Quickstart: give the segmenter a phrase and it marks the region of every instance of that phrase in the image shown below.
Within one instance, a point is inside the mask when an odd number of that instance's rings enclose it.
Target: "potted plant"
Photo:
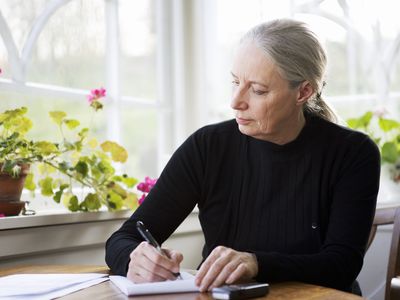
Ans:
[[[127,152],[123,147],[112,141],[99,142],[89,134],[89,128],[81,127],[79,121],[68,117],[64,111],[49,111],[49,118],[58,128],[63,136],[61,141],[37,141],[27,138],[27,134],[32,127],[32,122],[27,116],[28,108],[22,107],[0,113],[0,201],[8,203],[21,203],[20,198],[22,185],[33,193],[39,188],[42,195],[51,197],[58,203],[62,203],[71,211],[96,211],[104,206],[110,211],[122,209],[135,209],[138,204],[138,198],[133,189],[137,183],[136,179],[125,174],[117,174],[113,164],[126,162],[128,156]],[[103,106],[100,100],[105,96],[105,89],[94,89],[88,97],[91,107],[96,111],[100,110]],[[11,197],[6,197],[7,191],[15,183],[18,187],[16,194]],[[80,187],[78,194],[75,187]],[[0,204],[0,213],[6,214],[2,211]]]
[[[10,111],[7,111],[0,114],[0,211],[6,215],[14,215],[19,213],[26,203],[20,201],[22,191],[26,177],[29,171],[30,163],[39,158],[38,153],[43,152],[40,148],[40,144],[31,143],[25,139],[25,134],[32,128],[32,122],[24,116],[27,111],[27,108],[21,108]]]
[[[384,117],[387,115],[387,111],[383,109],[373,111],[368,111],[359,117],[348,119],[347,122],[350,128],[356,129],[362,131],[370,136],[372,140],[376,143],[379,148],[381,155],[382,170],[381,175],[381,185],[380,192],[387,193],[389,194],[384,196],[388,201],[394,200],[398,201],[400,194],[400,126],[400,122],[390,118]]]

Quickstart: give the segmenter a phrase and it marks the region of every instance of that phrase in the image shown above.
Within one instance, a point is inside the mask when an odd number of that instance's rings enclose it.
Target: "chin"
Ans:
[[[241,125],[238,126],[240,132],[243,134],[250,136],[253,136],[254,134],[254,133],[249,126]]]

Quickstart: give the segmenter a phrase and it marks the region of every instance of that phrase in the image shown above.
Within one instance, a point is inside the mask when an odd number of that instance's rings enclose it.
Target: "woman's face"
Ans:
[[[270,141],[277,143],[285,143],[293,134],[297,135],[300,131],[304,124],[304,117],[302,111],[302,106],[307,99],[304,98],[305,94],[312,92],[310,85],[306,82],[302,83],[299,87],[293,88],[289,88],[289,82],[281,77],[275,64],[252,42],[245,42],[239,49],[233,64],[232,75],[233,93],[231,106],[234,110],[239,129],[242,133],[259,139]],[[309,91],[303,91],[304,87]]]

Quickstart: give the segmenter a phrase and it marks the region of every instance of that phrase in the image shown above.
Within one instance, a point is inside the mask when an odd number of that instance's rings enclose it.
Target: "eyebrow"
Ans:
[[[266,88],[267,88],[269,87],[265,84],[257,81],[252,81],[251,79],[250,83],[252,84],[256,84],[262,86]],[[230,72],[231,74],[234,78],[238,78],[237,74],[236,76],[232,71]]]

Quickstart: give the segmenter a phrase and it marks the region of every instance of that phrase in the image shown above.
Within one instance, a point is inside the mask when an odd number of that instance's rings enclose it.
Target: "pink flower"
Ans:
[[[139,190],[145,193],[148,193],[153,188],[156,183],[157,179],[152,179],[149,177],[145,177],[145,181],[144,182],[140,182],[137,187],[138,189]]]
[[[157,178],[153,179],[149,178],[151,177],[146,176],[144,181],[139,183],[137,187],[138,190],[144,192],[139,200],[138,199],[139,205],[142,204],[145,198],[152,188],[153,188],[157,181]]]
[[[373,112],[373,113],[376,117],[381,118],[388,114],[388,110],[384,107],[377,107]]]
[[[0,218],[5,217],[7,216],[3,213],[0,213]]]
[[[144,195],[143,193],[141,197],[138,201],[139,205],[141,205],[145,199],[146,197],[145,193]]]
[[[87,97],[89,103],[92,104],[93,102],[98,100],[106,96],[106,89],[102,88],[96,89],[91,90],[89,95]]]
[[[150,190],[148,185],[143,182],[142,182],[138,184],[137,189],[143,192],[144,192],[148,193]]]

